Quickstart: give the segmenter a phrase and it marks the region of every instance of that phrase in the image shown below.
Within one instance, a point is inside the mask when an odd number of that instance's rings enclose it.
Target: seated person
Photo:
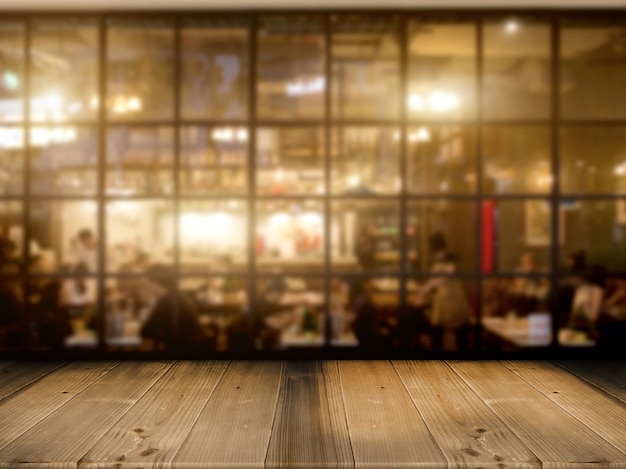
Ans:
[[[602,310],[605,286],[604,283],[604,269],[598,266],[592,266],[581,285],[576,288],[572,303],[569,328],[584,331],[592,337],[596,337],[597,331],[596,326]]]

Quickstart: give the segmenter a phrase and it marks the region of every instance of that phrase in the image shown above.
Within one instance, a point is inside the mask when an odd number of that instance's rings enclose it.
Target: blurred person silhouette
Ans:
[[[82,228],[77,234],[76,238],[73,242],[74,256],[74,264],[77,265],[83,263],[87,268],[89,272],[95,272],[97,267],[97,240],[92,230],[88,228]]]

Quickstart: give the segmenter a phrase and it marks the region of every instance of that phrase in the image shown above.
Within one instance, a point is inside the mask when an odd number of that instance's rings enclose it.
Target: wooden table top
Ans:
[[[58,362],[0,361],[0,467],[157,468],[462,468],[626,468],[626,361],[585,362],[511,361],[195,361],[86,361]]]

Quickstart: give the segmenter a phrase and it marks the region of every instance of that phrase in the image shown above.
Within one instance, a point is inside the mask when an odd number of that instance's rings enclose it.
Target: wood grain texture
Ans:
[[[39,468],[74,468],[79,460],[107,431],[154,383],[172,364],[165,362],[124,362],[115,368],[62,407],[16,439],[0,451],[0,467],[18,468],[24,465]]]
[[[505,366],[519,376],[553,402],[612,444],[626,456],[626,405],[572,374],[563,373],[561,368],[549,363],[525,362],[506,362]]]
[[[5,360],[7,361],[0,361],[0,370],[15,363],[16,362],[9,360]]]
[[[116,362],[105,361],[101,362],[72,362],[41,378],[36,384],[11,395],[0,402],[0,450],[8,444],[63,405],[81,393],[82,391],[116,366]]]
[[[626,361],[557,361],[556,364],[569,372],[574,374],[591,383],[625,403],[626,403]]]
[[[281,361],[259,361],[239,362],[231,363],[218,384],[183,445],[173,462],[173,468],[263,468],[272,429],[272,424],[276,408],[283,365]]]
[[[187,437],[191,429],[228,365],[227,361],[201,362],[184,361],[175,363],[137,402],[81,459],[77,466],[81,468],[118,468],[121,464],[133,467],[170,467],[173,459]]]
[[[340,361],[339,366],[344,396],[348,426],[356,468],[425,468],[434,469],[447,467],[447,463],[407,392],[391,362],[385,361]]]
[[[551,401],[500,363],[494,362],[449,362],[451,367],[520,438],[542,462],[544,468],[566,468],[570,469],[623,467],[625,461],[623,453]]]
[[[280,394],[265,466],[269,469],[292,468],[352,468],[354,464],[348,431],[342,392],[337,361],[292,361],[285,364]]]
[[[15,392],[39,379],[44,376],[63,366],[64,362],[23,362],[17,361],[12,363],[0,370],[0,399],[3,399]]]
[[[446,363],[437,361],[394,361],[393,364],[432,435],[437,442],[448,462],[448,468],[490,468],[499,469],[508,466],[541,467],[541,463],[537,458],[493,411],[452,370]]]

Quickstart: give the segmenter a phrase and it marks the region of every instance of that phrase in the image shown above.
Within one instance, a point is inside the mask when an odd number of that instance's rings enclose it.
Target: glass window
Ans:
[[[331,92],[332,108],[332,118],[337,119],[384,119],[397,118],[399,114],[400,67],[399,22],[396,17],[384,18],[370,18],[338,15],[331,17],[332,88]]]
[[[546,119],[550,117],[551,89],[551,64],[550,27],[547,22],[520,17],[510,17],[505,19],[486,23],[484,27],[484,47],[483,114],[486,119]]]
[[[332,129],[331,152],[331,187],[333,193],[356,194],[393,194],[399,192],[401,185],[399,169],[400,135],[399,130],[389,127],[342,127]]]
[[[5,21],[0,21],[0,122],[20,122],[24,120],[24,107],[25,55],[25,30],[23,22]]]
[[[98,141],[96,129],[90,128],[67,126],[58,127],[32,127],[30,135],[31,140],[30,157],[31,164],[30,185],[31,193],[39,195],[44,194],[95,194],[97,188],[98,150]]]
[[[247,178],[248,132],[247,127],[193,127],[189,126],[181,128],[180,137],[181,144],[179,176],[180,192],[184,194],[200,194],[207,193],[230,194],[239,194],[247,192],[248,183]]]
[[[282,272],[293,270],[303,272],[318,271],[324,268],[324,218],[322,201],[313,199],[285,200],[275,199],[271,200],[257,201],[256,218],[256,236],[255,241],[256,267],[259,271]]]
[[[24,129],[21,127],[0,127],[0,195],[9,195],[22,194],[24,191],[24,154],[23,150],[24,144]]]
[[[96,20],[36,20],[32,26],[30,67],[31,73],[30,104],[31,120],[61,122],[68,120],[97,119],[99,102],[98,95],[98,29]]]
[[[24,296],[20,278],[11,276],[0,276],[0,301],[2,305],[2,317],[0,321],[0,351],[22,350],[28,342],[28,334],[24,327]],[[7,273],[7,269],[3,266],[1,266],[2,273]]]
[[[114,120],[146,120],[171,119],[174,115],[174,29],[169,22],[150,21],[122,21],[116,20],[109,25],[107,39],[107,101],[106,105],[108,118]]]
[[[463,23],[452,20],[445,22],[434,22],[425,20],[411,20],[409,24],[409,95],[407,101],[409,118],[430,119],[473,119],[476,114],[476,28],[474,24]]]
[[[626,80],[626,51],[623,45],[626,28],[623,22],[596,22],[586,21],[565,21],[561,31],[560,68],[561,116],[567,119],[626,119],[626,90],[623,85]]]
[[[568,126],[561,128],[560,136],[561,140],[561,190],[566,193],[619,193],[626,192],[626,128],[622,126]]]
[[[325,155],[324,130],[320,127],[286,127],[281,128],[262,128],[257,131],[256,172],[256,185],[258,193],[275,195],[286,194],[323,194],[325,190],[324,155]]]
[[[23,206],[21,202],[0,200],[0,275],[14,275],[19,273],[23,258],[24,241],[23,214]]]
[[[134,127],[125,126],[111,128],[107,134],[106,189],[107,194],[115,195],[169,194],[173,192],[174,179],[173,170],[174,133],[172,127]]]
[[[72,273],[78,269],[80,273],[92,273],[98,271],[98,252],[99,246],[97,223],[98,206],[95,200],[70,201],[66,200],[43,200],[30,203],[30,225],[29,254],[35,261],[30,266],[32,271],[44,273]]]
[[[437,263],[442,259],[454,266],[453,271],[464,272],[475,271],[476,242],[475,235],[475,228],[477,224],[477,216],[475,201],[436,199],[434,200],[412,201],[407,205],[407,224],[406,228],[407,244],[407,265],[408,269],[415,272],[422,271],[431,271],[437,268]]]
[[[551,192],[554,179],[551,167],[551,147],[550,128],[541,126],[508,126],[486,127],[483,132],[483,188],[486,193],[508,194],[521,193],[546,194]]]
[[[185,272],[219,272],[240,271],[247,267],[248,221],[245,200],[233,200],[193,201],[183,201],[180,205],[180,216],[178,224],[180,249],[180,269]]]
[[[332,215],[331,232],[331,254],[333,271],[380,270],[388,270],[395,271],[399,269],[401,255],[400,246],[400,232],[399,205],[397,201],[370,200],[345,200],[332,202],[331,211]]]
[[[452,194],[467,194],[475,192],[477,186],[476,163],[476,138],[474,128],[450,126],[421,126],[409,128],[407,137],[408,171],[407,180],[409,192],[419,194],[429,193]]]
[[[181,114],[184,119],[235,119],[246,118],[248,113],[248,87],[249,73],[248,30],[244,22],[236,19],[226,20],[187,19],[181,31],[181,41],[183,45],[181,49]]]
[[[141,254],[147,254],[149,264],[160,264],[171,265],[173,261],[174,243],[174,219],[172,202],[164,200],[119,200],[108,202],[106,206],[106,267],[108,272],[124,272],[126,265],[134,260]]]
[[[325,43],[323,18],[316,16],[292,15],[294,16],[275,16],[263,17],[259,19],[257,66],[257,117],[264,119],[320,119],[324,116],[325,102]]]

